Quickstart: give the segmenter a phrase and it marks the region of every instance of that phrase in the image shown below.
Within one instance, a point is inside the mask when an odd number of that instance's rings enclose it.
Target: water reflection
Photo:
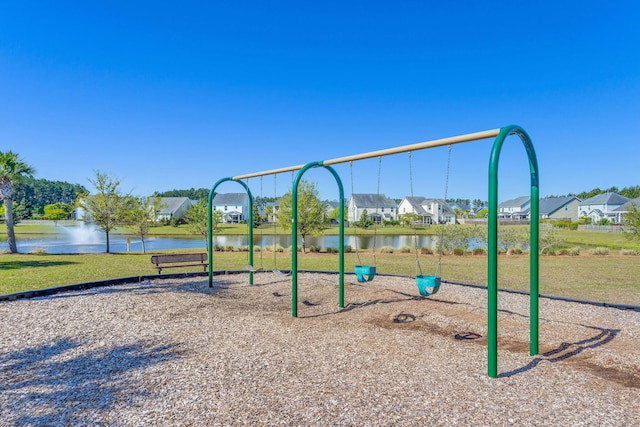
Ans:
[[[39,235],[19,236],[16,244],[20,253],[27,253],[41,249],[50,254],[61,254],[98,253],[106,251],[106,241],[103,233],[98,232],[89,238],[85,235],[74,237],[73,233],[63,233],[55,235]],[[435,239],[431,236],[396,235],[392,236],[381,235],[375,236],[366,236],[345,236],[345,245],[349,245],[354,249],[374,249],[378,250],[384,246],[389,246],[397,250],[406,247],[412,248],[419,247],[434,247]],[[151,237],[145,238],[145,247],[147,251],[197,248],[206,250],[206,242],[204,238],[195,236],[175,237]],[[110,237],[110,251],[115,252],[142,252],[142,244],[139,237],[118,235]],[[291,235],[266,236],[254,235],[253,245],[262,247],[278,245],[284,248],[291,248]],[[223,247],[232,246],[236,248],[248,245],[248,235],[218,235],[213,238],[213,244]],[[306,247],[317,246],[323,248],[339,248],[339,236],[306,237]],[[0,250],[9,250],[6,240],[0,243]],[[302,245],[300,240],[297,245]]]

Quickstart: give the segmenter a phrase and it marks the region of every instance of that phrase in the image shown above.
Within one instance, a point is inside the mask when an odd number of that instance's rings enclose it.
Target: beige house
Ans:
[[[176,220],[182,218],[189,207],[197,202],[192,200],[187,197],[161,197],[159,205],[161,207],[156,211],[155,218],[156,221],[167,221]]]

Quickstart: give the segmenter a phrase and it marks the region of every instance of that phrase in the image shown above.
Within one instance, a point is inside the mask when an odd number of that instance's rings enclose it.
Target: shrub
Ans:
[[[328,247],[326,249],[326,253],[339,253],[339,249],[338,248]]]
[[[399,249],[400,253],[409,253],[413,250],[408,246],[403,246]]]
[[[388,253],[390,254],[394,252],[394,251],[393,247],[389,246],[384,246],[380,248],[380,253]]]
[[[353,252],[352,246],[350,245],[344,245],[344,253],[349,253]]]
[[[543,255],[554,256],[556,255],[556,250],[553,248],[549,247],[543,249],[542,252]]]
[[[589,251],[591,255],[602,256],[608,255],[609,253],[609,249],[604,247],[597,247],[595,248],[594,248]]]
[[[31,255],[46,255],[47,253],[47,251],[43,248],[35,248],[27,252]]]
[[[509,248],[507,251],[507,255],[520,255],[524,252],[519,248]]]
[[[262,252],[262,247],[258,245],[254,245],[253,249],[255,253],[256,252]]]
[[[224,247],[224,251],[230,252],[234,252],[235,249],[233,245],[229,244]]]
[[[219,252],[223,251],[225,249],[220,245],[214,245],[213,250]]]
[[[432,249],[427,247],[424,247],[420,248],[420,254],[425,255],[432,255],[434,253]]]
[[[640,255],[640,251],[639,250],[629,249],[622,249],[621,251],[621,255],[634,255],[632,256]]]
[[[239,246],[238,251],[243,252],[249,252],[249,247],[245,245],[244,245],[240,247]]]
[[[472,252],[473,255],[485,255],[486,253],[486,251],[482,248],[474,248]]]
[[[265,250],[271,252],[284,252],[284,248],[281,245],[277,244],[273,244],[275,245],[269,245],[265,246]]]
[[[385,220],[384,222],[383,220],[383,225],[386,226],[397,226],[399,225],[399,221],[395,220]]]
[[[568,250],[568,255],[573,256],[579,256],[581,251],[580,247],[573,247]]]
[[[457,256],[463,256],[465,254],[465,250],[462,248],[456,248],[453,250],[453,254]]]
[[[313,246],[310,246],[309,251],[313,253],[319,253],[321,250],[320,246],[315,245],[311,245]]]
[[[554,227],[572,230],[577,230],[577,228],[579,224],[577,222],[573,222],[569,220],[559,220],[552,223]]]

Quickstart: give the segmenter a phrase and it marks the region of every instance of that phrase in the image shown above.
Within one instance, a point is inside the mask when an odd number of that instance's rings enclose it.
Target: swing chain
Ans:
[[[422,276],[422,271],[421,266],[419,260],[419,252],[417,230],[417,226],[418,225],[414,224],[414,242],[415,256],[416,272],[416,276]],[[410,151],[408,152],[409,166],[410,188],[411,200],[411,204],[415,203],[414,202],[413,173],[412,175],[412,152]]]
[[[379,208],[381,196],[380,195],[381,176],[382,160],[382,156],[378,156],[378,174],[377,185],[376,202],[376,206],[375,217],[376,219],[380,218],[381,223],[382,221],[381,217],[379,214]],[[377,232],[378,224],[374,223],[374,228],[373,249],[373,253],[372,257],[374,267],[376,264],[376,248]]]
[[[354,222],[353,220],[354,225],[355,249],[357,261],[357,265],[362,265],[361,259],[360,258],[358,244],[357,225],[355,225],[356,220],[355,215],[357,214],[357,210],[356,212],[353,212],[354,218],[353,216]],[[353,200],[354,196],[354,189],[353,166],[353,161],[349,161],[350,167],[351,189],[351,197]],[[355,207],[355,203],[354,201],[354,205]]]
[[[442,258],[444,249],[443,245],[445,221],[441,219],[441,229],[439,245],[439,254],[436,272],[436,276],[440,276],[441,274]],[[451,145],[448,145],[448,155],[446,175],[445,183],[445,187],[444,202],[442,208],[442,213],[444,217],[444,208],[447,202],[448,190],[450,170],[451,158]]]

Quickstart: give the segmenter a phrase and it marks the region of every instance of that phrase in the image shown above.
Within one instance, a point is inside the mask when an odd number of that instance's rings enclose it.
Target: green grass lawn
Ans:
[[[115,278],[157,274],[150,261],[151,254],[130,253],[124,254],[45,255],[11,254],[0,255],[0,294]],[[582,255],[578,256],[540,256],[540,292],[544,294],[623,304],[640,305],[640,256],[609,255],[605,256]],[[450,281],[486,285],[487,256],[448,256],[442,257],[442,279]],[[528,255],[508,256],[499,257],[499,288],[529,290],[529,259]],[[377,254],[375,263],[378,272],[411,276],[416,275],[416,259],[414,254],[396,254]],[[298,262],[299,269],[338,271],[338,258],[336,254],[299,253]],[[248,252],[214,252],[214,270],[227,270],[244,269],[248,259]],[[265,251],[254,253],[254,265],[269,270],[274,269],[274,253]],[[421,255],[418,259],[424,275],[435,275],[438,259],[436,255]],[[360,253],[360,263],[354,253],[345,254],[346,273],[352,272],[355,264],[373,264],[371,255]],[[277,268],[283,270],[290,268],[291,254],[287,252],[276,253]]]

